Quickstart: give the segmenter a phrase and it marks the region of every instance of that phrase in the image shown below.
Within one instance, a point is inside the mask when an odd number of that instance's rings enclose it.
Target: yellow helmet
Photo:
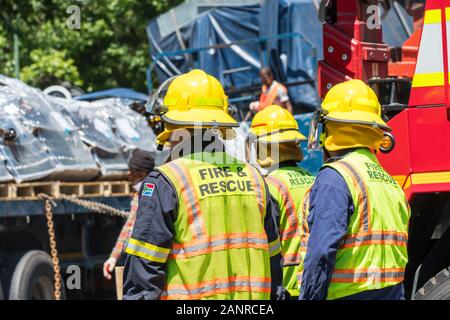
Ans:
[[[300,133],[297,122],[292,114],[285,109],[277,105],[271,105],[258,112],[254,117],[251,124],[250,133],[254,135],[257,141],[263,143],[274,143],[297,142],[306,140],[306,137]]]
[[[147,104],[147,111],[152,114],[159,115],[164,123],[165,129],[157,138],[157,143],[162,144],[167,141],[173,131],[177,129],[188,128],[210,128],[215,127],[219,128],[238,127],[239,125],[235,119],[228,113],[228,98],[225,94],[223,87],[217,79],[201,70],[196,69],[189,72],[169,79],[161,85],[153,96],[152,96]],[[160,96],[167,88],[162,104],[160,104]]]
[[[391,128],[381,119],[381,107],[374,91],[361,80],[350,80],[336,85],[330,89],[322,103],[322,111],[324,120],[348,123],[355,123],[367,125],[387,131],[391,131]]]
[[[379,145],[378,141],[378,137],[382,136],[384,131],[391,131],[391,128],[385,123],[381,117],[381,107],[375,92],[361,80],[350,80],[336,85],[330,89],[322,103],[321,108],[317,110],[311,120],[309,137],[308,138],[308,147],[312,149],[318,149],[326,144],[324,143],[333,130],[334,142],[341,142],[338,146],[334,146],[333,149],[341,149],[362,146],[372,147],[376,149]],[[328,139],[327,149],[332,150],[329,138]],[[325,125],[320,134],[319,124]],[[353,134],[348,128],[352,126]],[[368,134],[368,130],[373,132]],[[354,134],[358,132],[361,134]]]

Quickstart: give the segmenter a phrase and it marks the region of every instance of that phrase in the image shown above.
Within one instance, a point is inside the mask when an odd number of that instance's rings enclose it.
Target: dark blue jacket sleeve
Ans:
[[[277,240],[277,238],[279,242],[279,233],[278,228],[279,214],[279,210],[277,202],[271,197],[268,187],[265,185],[267,198],[266,199],[267,205],[265,218],[264,223],[265,230],[269,243]],[[271,281],[272,284],[271,289],[271,299],[276,300],[281,300],[286,293],[282,286],[282,280],[283,276],[282,271],[282,257],[280,252],[270,258],[271,272]],[[280,246],[281,249],[281,243]]]
[[[348,223],[350,217],[354,210],[353,203],[350,192],[343,177],[338,172],[331,168],[327,167],[320,171],[311,190],[308,220],[310,231],[303,272],[300,299],[307,300],[322,300],[326,299],[328,290],[335,264],[336,252],[341,242],[347,231]]]
[[[171,185],[161,173],[154,171],[143,181],[139,196],[139,202],[136,220],[132,233],[131,238],[140,241],[162,248],[170,249],[174,232],[173,227],[173,223],[176,219],[177,206],[178,202],[177,197]],[[135,255],[127,254],[124,272],[124,300],[135,300],[139,299],[154,300],[159,298],[166,282],[165,274],[165,263],[151,261]],[[150,183],[155,185],[154,192],[150,195],[143,195],[142,191],[145,183]]]

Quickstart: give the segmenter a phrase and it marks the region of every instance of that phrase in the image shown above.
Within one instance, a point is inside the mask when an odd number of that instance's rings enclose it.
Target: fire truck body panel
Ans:
[[[348,1],[330,0],[325,7],[323,35],[324,43],[324,61],[319,62],[318,87],[322,99],[331,87],[340,82],[353,78],[361,79],[369,84],[377,92],[383,107],[383,115],[387,118],[394,137],[394,147],[389,153],[379,153],[378,157],[381,164],[399,183],[403,188],[411,206],[410,228],[408,245],[409,261],[405,276],[405,285],[407,296],[422,299],[437,297],[449,299],[450,277],[437,281],[438,276],[442,279],[443,270],[450,266],[450,191],[450,95],[447,41],[450,37],[450,1],[427,0],[425,8],[426,14],[421,16],[417,6],[408,10],[414,17],[415,30],[396,55],[394,49],[388,50],[381,40],[381,28],[370,29],[367,23],[370,14],[369,5],[379,5],[378,0],[356,0]],[[382,51],[393,54],[385,60],[380,59]],[[408,90],[399,90],[400,85]],[[426,284],[426,288],[419,289]]]
[[[381,153],[377,156],[383,166],[403,187],[409,198],[416,193],[450,191],[450,123],[447,118],[447,107],[428,107],[426,108],[411,108],[405,109],[388,122],[392,128],[395,139],[395,147],[390,153],[386,154]]]

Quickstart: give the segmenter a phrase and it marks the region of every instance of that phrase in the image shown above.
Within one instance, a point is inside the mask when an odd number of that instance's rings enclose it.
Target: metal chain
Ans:
[[[49,236],[50,247],[50,251],[52,259],[54,275],[54,296],[56,300],[61,300],[61,278],[59,262],[58,253],[56,245],[53,218],[52,208],[53,208],[51,200],[47,198],[45,201],[45,213],[47,221],[48,232]]]
[[[89,209],[98,213],[107,214],[113,215],[125,218],[128,217],[128,212],[116,209],[117,208],[112,207],[100,202],[91,201],[78,199],[74,196],[70,196],[62,194],[60,195],[59,195],[58,199],[62,199],[76,204],[85,208]]]
[[[46,194],[41,193],[37,196],[45,200],[45,212],[49,237],[50,247],[50,252],[52,259],[54,275],[54,295],[56,300],[61,300],[61,277],[58,254],[54,229],[52,208],[57,205],[53,202],[54,198]],[[123,217],[127,217],[129,213],[112,207],[102,203],[98,202],[78,199],[74,196],[70,196],[61,194],[57,199],[62,199],[76,204],[98,213],[107,214]]]
[[[122,211],[110,206],[100,202],[91,201],[79,199],[74,196],[67,195],[61,194],[57,197],[53,197],[43,193],[39,193],[38,197],[45,199],[53,200],[60,199],[68,201],[98,213],[107,214],[118,216],[123,218],[127,218],[130,212]]]

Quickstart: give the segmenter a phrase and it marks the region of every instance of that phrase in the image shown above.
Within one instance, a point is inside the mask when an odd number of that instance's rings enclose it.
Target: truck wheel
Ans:
[[[54,289],[53,282],[54,277],[52,261],[51,257],[46,252],[37,250],[27,252],[21,256],[14,268],[9,287],[9,300],[54,300]]]
[[[450,268],[441,271],[435,276],[426,282],[422,288],[418,290],[414,297],[415,300],[450,300]]]

